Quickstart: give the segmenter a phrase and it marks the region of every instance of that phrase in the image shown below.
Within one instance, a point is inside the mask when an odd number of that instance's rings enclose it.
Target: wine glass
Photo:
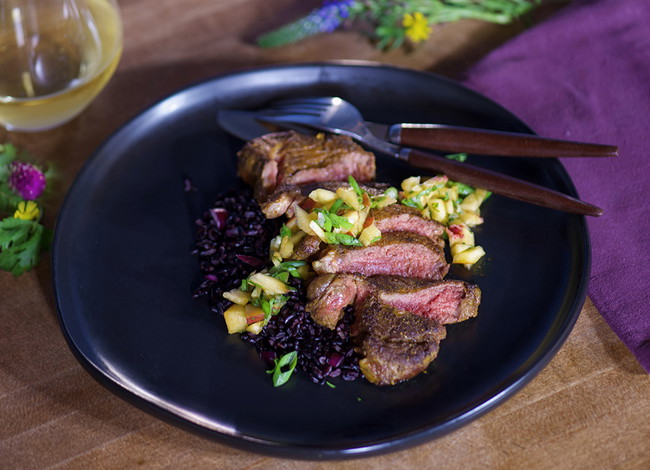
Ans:
[[[122,52],[122,25],[116,0],[1,0],[0,5],[0,124],[8,130],[31,131],[45,130],[59,125],[77,116],[101,91],[114,73]]]

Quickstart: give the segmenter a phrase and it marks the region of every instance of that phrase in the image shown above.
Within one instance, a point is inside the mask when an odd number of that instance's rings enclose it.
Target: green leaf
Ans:
[[[32,221],[17,219],[13,217],[8,217],[0,221],[0,249],[4,250],[8,249],[11,245],[21,244],[29,238],[31,232],[38,224]]]
[[[2,214],[13,218],[13,214],[19,202],[23,201],[23,199],[12,191],[5,185],[0,183],[0,214]]]
[[[0,223],[0,269],[11,272],[16,276],[18,276],[29,270],[37,264],[42,246],[43,235],[45,231],[43,226],[33,221],[27,221],[11,218],[5,218]]]
[[[10,163],[17,158],[17,150],[15,146],[10,143],[5,144],[0,144],[0,165],[6,165]]]

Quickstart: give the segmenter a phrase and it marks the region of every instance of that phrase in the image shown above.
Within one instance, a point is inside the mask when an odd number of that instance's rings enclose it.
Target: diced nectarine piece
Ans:
[[[286,294],[290,289],[285,283],[278,279],[267,274],[261,273],[255,273],[248,279],[253,283],[261,288],[264,292],[266,294],[271,296],[280,294]]]
[[[246,292],[239,289],[233,289],[223,293],[223,297],[232,302],[239,305],[246,305],[250,300],[250,293]]]
[[[245,330],[248,324],[246,320],[245,307],[237,304],[235,304],[230,307],[224,312],[224,318],[227,328],[229,334],[239,333]]]
[[[480,246],[475,246],[456,254],[453,258],[453,263],[458,264],[471,265],[476,263],[479,259],[485,255],[484,249]]]

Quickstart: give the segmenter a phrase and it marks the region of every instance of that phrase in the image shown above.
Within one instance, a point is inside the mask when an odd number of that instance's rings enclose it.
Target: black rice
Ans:
[[[280,222],[266,219],[249,190],[226,193],[218,198],[211,209],[196,224],[196,248],[193,252],[198,258],[200,268],[204,277],[194,294],[195,298],[205,298],[213,311],[220,314],[232,304],[222,297],[223,292],[239,287],[241,280],[268,264],[270,240],[279,232]],[[300,280],[292,278],[292,284],[296,289],[289,294],[289,299],[281,311],[271,318],[260,334],[242,333],[242,339],[254,345],[261,358],[272,368],[274,360],[291,351],[298,351],[298,369],[304,371],[314,383],[323,384],[330,378],[340,377],[345,380],[355,380],[361,375],[349,331],[353,318],[351,308],[334,331],[316,324],[305,310],[306,299],[305,288]]]
[[[221,314],[231,303],[222,297],[223,292],[239,287],[242,279],[246,278],[255,270],[266,264],[269,257],[269,242],[278,233],[279,223],[265,218],[249,190],[234,190],[224,194],[215,201],[212,208],[200,219],[196,221],[196,248],[192,253],[198,257],[199,266],[203,274],[203,279],[194,293],[194,298],[207,297],[211,310]]]

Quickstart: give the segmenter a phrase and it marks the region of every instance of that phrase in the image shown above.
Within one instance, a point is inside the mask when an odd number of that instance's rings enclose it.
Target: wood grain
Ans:
[[[650,469],[650,380],[631,354],[615,336],[588,300],[572,333],[553,361],[524,389],[490,413],[451,434],[416,448],[379,457],[335,463],[296,461],[270,458],[235,450],[175,428],[127,404],[94,381],[71,355],[59,328],[53,301],[49,261],[46,257],[35,270],[19,278],[1,272],[0,276],[0,469],[179,469],[340,469],[374,468],[395,470],[432,467],[478,469],[490,468],[581,469],[603,468]],[[276,50],[258,50],[250,39],[267,29],[287,21],[321,3],[315,0],[183,0],[120,0],[125,27],[125,50],[117,73],[104,92],[79,118],[55,130],[33,134],[0,132],[0,142],[10,141],[57,166],[60,176],[55,198],[47,205],[45,223],[52,227],[62,198],[87,157],[113,131],[146,106],[185,85],[224,72],[266,64],[337,59],[365,59],[432,71],[455,77],[490,50],[521,31],[525,25],[496,26],[470,20],[436,28],[429,43],[410,51],[379,52],[354,32],[341,32]]]

